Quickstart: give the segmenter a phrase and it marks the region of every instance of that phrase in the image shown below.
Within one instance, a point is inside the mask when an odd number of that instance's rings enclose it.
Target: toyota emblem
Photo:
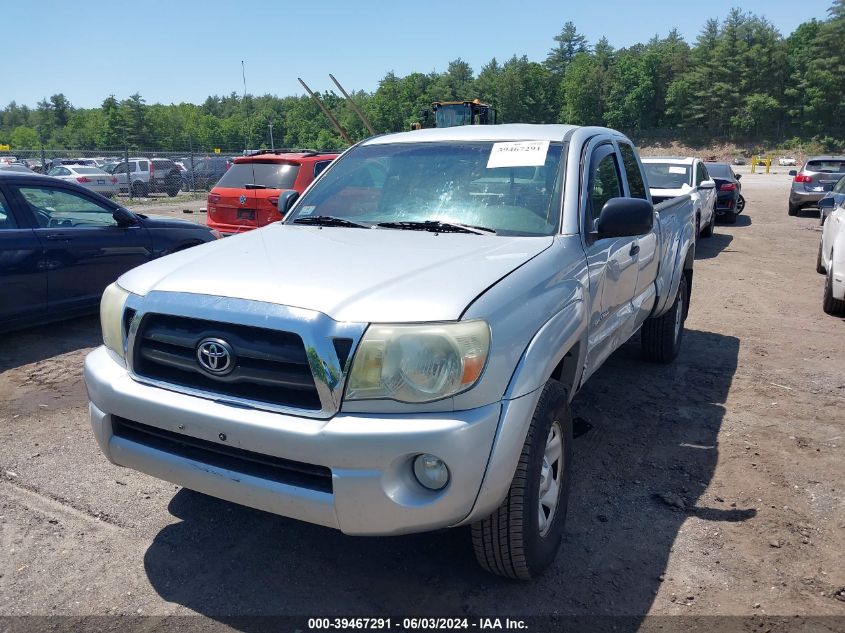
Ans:
[[[196,354],[199,365],[206,371],[214,375],[221,376],[230,373],[234,367],[234,355],[231,346],[223,340],[215,338],[205,338],[197,345]]]

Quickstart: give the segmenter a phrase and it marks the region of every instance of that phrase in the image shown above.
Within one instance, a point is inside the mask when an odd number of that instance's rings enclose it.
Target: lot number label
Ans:
[[[549,145],[549,141],[522,141],[520,142],[498,142],[493,145],[486,168],[544,166]]]

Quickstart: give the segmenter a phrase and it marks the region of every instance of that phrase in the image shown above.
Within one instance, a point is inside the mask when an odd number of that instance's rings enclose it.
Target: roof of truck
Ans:
[[[534,140],[562,141],[569,132],[578,128],[578,126],[553,124],[544,125],[540,124],[504,124],[500,125],[472,125],[443,128],[431,128],[374,137],[364,141],[363,145],[395,143],[430,142],[453,141],[511,141]]]

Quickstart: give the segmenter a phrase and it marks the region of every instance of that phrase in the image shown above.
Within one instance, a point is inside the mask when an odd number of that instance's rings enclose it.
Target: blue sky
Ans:
[[[616,0],[564,2],[485,0],[480,2],[335,0],[300,2],[260,0],[119,0],[84,2],[41,0],[2,2],[2,51],[0,55],[0,107],[12,100],[32,106],[40,99],[62,91],[76,107],[96,107],[111,93],[120,99],[138,91],[149,103],[202,102],[208,94],[242,93],[241,60],[245,61],[248,92],[255,94],[303,94],[296,78],[300,75],[315,91],[334,88],[327,74],[331,71],[348,90],[374,90],[387,70],[403,75],[413,71],[444,71],[451,60],[461,57],[477,71],[494,56],[501,61],[517,53],[542,62],[564,23],[571,19],[592,44],[604,34],[616,48],[642,42],[676,27],[692,43],[708,18],[722,19],[732,6],[766,17],[786,36],[805,20],[826,18],[830,0],[804,0],[799,3],[783,0],[710,0],[700,4],[685,0]]]

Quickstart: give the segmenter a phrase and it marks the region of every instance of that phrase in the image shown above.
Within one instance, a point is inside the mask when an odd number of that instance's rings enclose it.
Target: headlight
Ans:
[[[213,228],[210,232],[215,239],[223,239],[223,237],[224,237],[222,233],[214,229]]]
[[[412,403],[430,402],[462,392],[474,385],[481,375],[486,362],[490,344],[490,330],[486,321],[476,321],[423,325],[373,325],[367,330],[356,351],[349,377],[346,396],[347,400],[388,399]]]
[[[122,316],[125,303],[130,293],[113,282],[105,290],[102,297],[100,307],[100,319],[104,345],[122,358],[124,354]]]

